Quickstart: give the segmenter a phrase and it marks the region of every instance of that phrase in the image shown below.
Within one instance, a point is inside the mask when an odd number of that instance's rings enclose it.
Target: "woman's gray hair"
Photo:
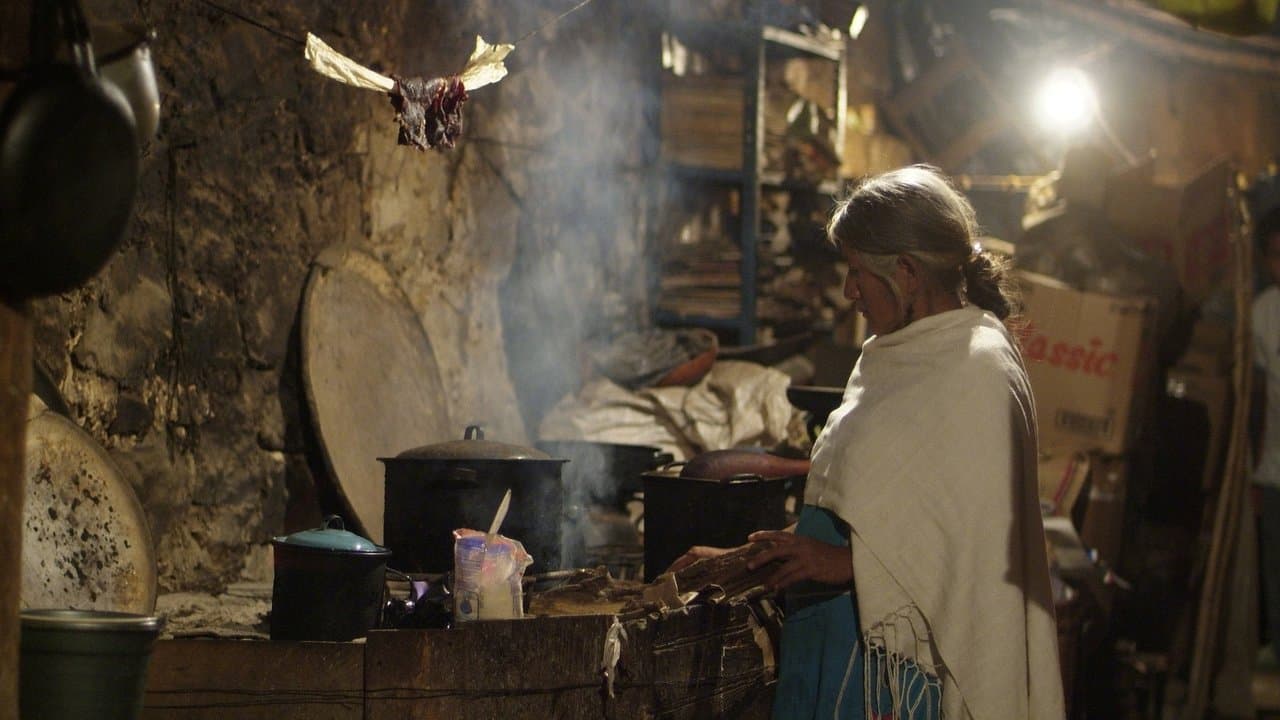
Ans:
[[[949,292],[963,293],[968,301],[990,311],[1003,320],[1012,313],[1013,302],[1001,261],[975,246],[978,228],[973,207],[936,167],[920,164],[902,168],[871,177],[855,186],[848,198],[839,202],[827,227],[828,236],[840,249],[856,253],[874,275],[886,281],[900,308],[908,303],[893,278],[894,265],[899,257],[908,256],[916,260],[930,280]]]

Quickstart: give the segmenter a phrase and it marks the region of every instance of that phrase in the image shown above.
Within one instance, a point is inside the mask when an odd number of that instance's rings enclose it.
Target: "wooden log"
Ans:
[[[21,598],[21,549],[23,518],[25,426],[32,381],[32,329],[26,310],[0,301],[0,720],[18,720],[18,681],[20,630],[19,613]]]
[[[720,590],[727,599],[748,599],[759,594],[765,582],[778,566],[777,561],[750,571],[747,566],[748,562],[758,554],[773,547],[772,542],[761,542],[747,545],[720,556],[700,560],[673,574],[679,592],[702,592],[713,588]]]
[[[366,720],[387,720],[411,717],[420,720],[486,720],[492,718],[535,718],[598,719],[604,716],[604,681],[600,670],[606,633],[615,620],[613,616],[595,615],[466,622],[448,630],[400,630],[371,632],[366,642]]]
[[[364,716],[364,643],[284,642],[200,638],[157,641],[150,666],[142,716],[145,720],[214,720],[224,718],[275,720],[362,720]]]

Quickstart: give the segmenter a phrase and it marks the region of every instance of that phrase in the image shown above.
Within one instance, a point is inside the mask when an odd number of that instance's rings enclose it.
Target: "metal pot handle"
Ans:
[[[728,485],[743,482],[761,482],[765,480],[764,476],[757,473],[737,473],[721,479],[720,483],[723,485]]]
[[[45,0],[37,2],[32,12],[29,41],[33,56],[41,66],[55,63],[55,54],[59,41],[63,41],[71,51],[73,61],[85,77],[97,77],[95,58],[92,50],[88,23],[78,0]]]
[[[464,432],[464,439],[469,440],[484,440],[484,433],[482,427],[477,424],[467,426]]]
[[[402,571],[389,567],[384,569],[387,575],[393,576],[397,579],[407,582],[412,583],[413,579],[410,575]]]
[[[340,515],[334,514],[330,514],[324,518],[322,525],[322,529],[331,530],[345,530],[344,522]]]

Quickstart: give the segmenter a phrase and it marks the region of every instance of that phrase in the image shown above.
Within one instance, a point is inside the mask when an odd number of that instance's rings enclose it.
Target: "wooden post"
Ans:
[[[0,720],[18,720],[19,613],[21,593],[21,549],[23,517],[25,425],[32,384],[32,330],[29,316],[25,309],[0,301]]]
[[[25,66],[28,61],[28,37],[30,20],[31,0],[8,0],[0,3],[0,69],[13,70]],[[0,104],[12,89],[13,84],[0,81]]]
[[[25,444],[25,424],[32,379],[32,332],[29,316],[25,308],[12,305],[0,300],[0,720],[18,720],[18,674],[20,630],[18,614],[20,603],[22,516],[24,486],[23,455]],[[0,66],[7,70],[19,68],[27,64],[29,22],[32,0],[0,1]],[[5,101],[15,85],[0,80],[0,106]]]

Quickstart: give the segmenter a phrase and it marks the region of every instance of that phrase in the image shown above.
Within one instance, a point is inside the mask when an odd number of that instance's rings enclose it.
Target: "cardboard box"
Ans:
[[[1051,455],[1042,455],[1039,461],[1038,470],[1039,494],[1043,511],[1049,515],[1070,517],[1089,474],[1090,463],[1088,454],[1081,452],[1067,452]]]
[[[1213,493],[1221,478],[1231,416],[1232,381],[1230,376],[1225,374],[1207,374],[1180,364],[1167,371],[1165,392],[1171,397],[1197,402],[1204,406],[1209,426],[1201,485],[1204,491]]]
[[[1234,217],[1228,192],[1232,179],[1231,165],[1225,159],[1211,163],[1186,179],[1167,181],[1155,178],[1151,162],[1107,178],[1105,208],[1106,218],[1118,229],[1151,255],[1167,262],[1174,268],[1183,289],[1192,304],[1201,302],[1214,290],[1230,281],[1232,252],[1230,238]]]
[[[1022,349],[1035,398],[1041,450],[1051,455],[1072,450],[1101,450],[1115,455],[1125,452],[1138,425],[1135,409],[1145,405],[1154,359],[1155,301],[1144,296],[1123,297],[1078,291],[1054,279],[1022,271],[1018,275],[1023,296],[1026,327],[1020,332]]]
[[[900,139],[883,133],[867,134],[856,128],[846,127],[843,142],[842,162],[840,169],[840,176],[846,178],[858,178],[877,174],[911,164],[914,156],[909,145]]]
[[[1193,324],[1190,340],[1183,356],[1178,359],[1176,366],[1205,375],[1222,376],[1229,375],[1234,362],[1234,327],[1224,322],[1201,318]]]

